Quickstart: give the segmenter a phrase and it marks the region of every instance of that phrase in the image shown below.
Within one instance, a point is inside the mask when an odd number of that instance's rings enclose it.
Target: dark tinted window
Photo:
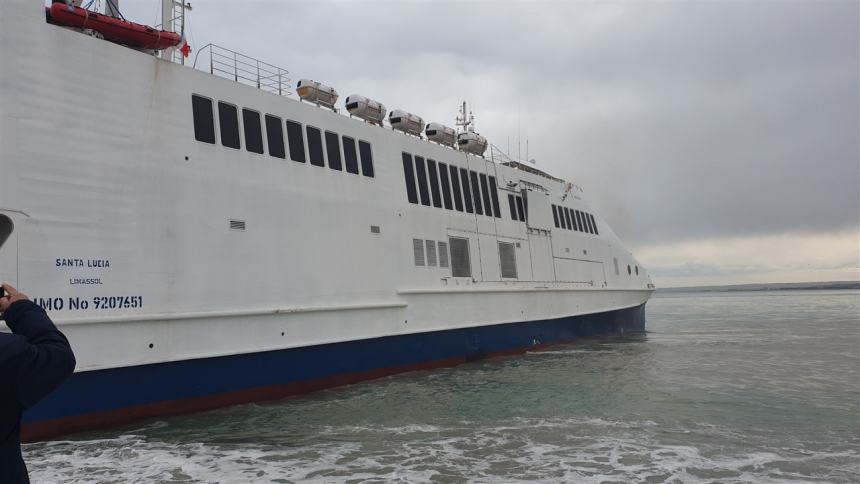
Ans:
[[[364,141],[359,141],[359,149],[361,162],[361,166],[362,174],[367,177],[374,177],[374,170],[372,154],[371,148],[370,144]]]
[[[599,231],[597,227],[596,221],[593,215],[591,214],[589,214],[589,218],[590,218],[595,235],[599,235]]]
[[[439,170],[439,174],[441,185],[443,202],[446,209],[451,210],[453,209],[452,204],[449,181],[449,177],[448,166],[443,163],[438,163]]]
[[[594,232],[593,227],[591,223],[590,214],[583,212],[582,211],[582,216],[586,226],[588,232],[593,234]]]
[[[423,158],[418,156],[415,156],[416,173],[421,203],[426,206],[430,206],[431,204],[427,181],[425,162]]]
[[[291,160],[304,163],[306,161],[304,147],[304,139],[302,129],[300,124],[296,122],[287,120],[287,131],[289,146],[289,151]]]
[[[344,136],[343,139],[343,146],[346,169],[347,172],[354,174],[359,174],[358,160],[356,148],[354,139]]]
[[[451,260],[452,276],[455,277],[471,277],[471,272],[469,246],[468,239],[460,238],[449,238],[449,243]]]
[[[215,143],[215,129],[213,105],[211,100],[197,95],[192,95],[192,103],[193,119],[195,135],[196,140],[213,144]]]
[[[246,149],[251,152],[262,154],[264,150],[263,149],[262,130],[261,126],[260,115],[258,112],[246,109],[242,110]]]
[[[320,130],[314,127],[306,126],[306,131],[308,143],[308,149],[310,164],[317,166],[324,166],[324,159],[321,134]]]
[[[553,216],[554,224],[556,228],[560,228],[559,221],[559,219],[556,205],[552,205],[552,212]]]
[[[571,211],[566,207],[564,207],[565,217],[568,229],[577,230],[578,230],[575,224],[574,225],[575,220],[572,216]]]
[[[238,112],[236,107],[219,101],[218,106],[219,112],[220,130],[222,145],[228,147],[240,149],[240,139],[238,121]]]
[[[493,212],[496,219],[501,217],[497,186],[495,177],[491,176],[489,178],[489,185],[492,201]]]
[[[519,216],[519,220],[521,221],[525,221],[525,212],[522,197],[518,196],[516,197],[517,211],[517,212]]]
[[[487,177],[484,173],[479,174],[482,196],[484,206],[486,210],[486,214],[493,217],[488,184],[487,181]]]
[[[429,177],[433,207],[442,208],[441,194],[439,188],[438,174],[435,161],[427,159],[427,166]]]
[[[337,134],[327,131],[325,134],[325,139],[329,168],[337,170],[342,170],[342,166],[340,152],[339,138]]]
[[[449,169],[450,174],[450,178],[454,200],[455,208],[459,211],[463,211],[462,193],[461,191],[458,173],[458,168],[455,166],[450,166]]]
[[[411,203],[418,204],[418,199],[415,183],[415,176],[413,166],[412,157],[410,154],[403,152],[402,157],[405,181],[408,201]]]
[[[577,210],[575,210],[575,220],[577,227],[578,231],[585,232],[586,230],[583,224],[581,214],[582,213]]]
[[[473,171],[469,171],[470,179],[470,183],[474,207],[476,214],[483,215],[483,209],[481,201],[481,195],[478,178],[478,174]]]
[[[465,208],[468,213],[473,213],[472,196],[469,183],[469,173],[466,169],[460,168],[460,176],[461,184],[463,192],[463,197]]]
[[[500,260],[501,276],[503,278],[517,278],[515,247],[513,243],[498,242],[498,248]]]
[[[564,207],[558,206],[557,209],[561,228],[568,229],[569,231],[570,227],[567,224],[565,216]]]
[[[265,118],[269,154],[274,157],[285,158],[285,150],[283,128],[282,121],[280,118],[270,115],[266,115]]]
[[[508,200],[510,211],[512,221],[513,220],[518,220],[518,215],[516,209],[516,205],[515,196],[511,194],[508,194]]]

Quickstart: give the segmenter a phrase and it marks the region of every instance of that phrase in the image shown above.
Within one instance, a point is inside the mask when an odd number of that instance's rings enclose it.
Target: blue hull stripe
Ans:
[[[169,402],[205,397],[259,388],[329,379],[336,376],[371,372],[387,368],[409,368],[424,364],[449,360],[470,361],[494,354],[523,350],[533,346],[565,342],[593,335],[645,331],[645,304],[637,307],[590,315],[385,337],[273,351],[162,363],[76,373],[58,389],[23,415],[25,424],[67,419],[102,412],[120,411],[124,408],[152,404],[160,405],[158,414],[170,413]]]

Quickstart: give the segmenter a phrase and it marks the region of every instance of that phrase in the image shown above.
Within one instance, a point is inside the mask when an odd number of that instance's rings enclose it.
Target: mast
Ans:
[[[456,125],[462,128],[463,132],[474,132],[474,116],[472,112],[467,110],[467,104],[465,100],[461,105],[460,113],[456,119]]]
[[[185,35],[185,14],[186,10],[191,10],[191,5],[184,0],[162,0],[162,30],[178,33],[183,36]],[[161,55],[162,59],[168,60],[185,65],[185,57],[174,47],[170,47],[162,51]]]

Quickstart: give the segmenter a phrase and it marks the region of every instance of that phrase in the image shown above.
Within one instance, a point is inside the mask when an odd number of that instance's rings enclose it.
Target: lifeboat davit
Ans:
[[[161,50],[179,45],[183,38],[177,33],[159,30],[148,26],[101,14],[79,7],[70,6],[64,3],[53,3],[49,9],[51,22],[57,25],[92,30],[101,34],[105,40],[122,44],[130,47],[149,50]]]

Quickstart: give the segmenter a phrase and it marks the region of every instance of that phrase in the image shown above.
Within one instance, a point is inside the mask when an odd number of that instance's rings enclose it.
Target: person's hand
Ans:
[[[26,300],[28,299],[26,295],[17,291],[17,289],[7,283],[3,283],[2,287],[4,290],[4,297],[0,298],[0,316],[2,316],[11,305],[15,302],[21,300]]]

